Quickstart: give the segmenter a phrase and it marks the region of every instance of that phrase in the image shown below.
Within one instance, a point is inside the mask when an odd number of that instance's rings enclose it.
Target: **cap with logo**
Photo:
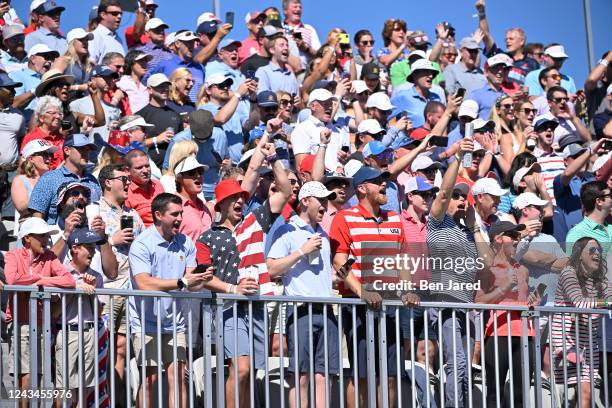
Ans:
[[[366,103],[366,108],[376,108],[383,111],[388,111],[392,110],[395,106],[391,104],[389,96],[384,92],[376,92],[369,96]]]
[[[204,12],[198,16],[196,25],[197,23],[198,27],[201,24],[205,22],[220,22],[220,21],[214,13],[210,12]]]
[[[161,73],[158,73],[151,75],[148,79],[146,84],[148,88],[149,87],[153,88],[158,87],[163,84],[169,84],[171,83],[167,76],[165,74]]]
[[[177,41],[188,42],[197,40],[199,38],[191,31],[181,31],[183,32],[179,32],[175,35],[174,39],[175,43]]]
[[[381,171],[368,166],[361,166],[353,175],[353,187],[356,188],[360,185],[366,182],[380,178],[386,180],[390,177],[390,173],[386,171]]]
[[[96,244],[97,245],[106,241],[102,238],[95,232],[86,228],[76,228],[70,235],[67,242],[67,246],[70,248],[74,245]]]
[[[373,62],[368,62],[370,63],[367,63],[362,66],[361,75],[361,79],[378,79],[380,75],[380,68],[377,64]]]
[[[411,71],[407,77],[407,81],[413,82],[413,75],[418,71],[427,71],[431,72],[434,76],[438,74],[439,70],[427,59],[419,59],[410,65]]]
[[[47,0],[38,6],[34,11],[38,14],[40,15],[49,14],[53,12],[58,12],[56,11],[63,12],[65,9],[65,7],[60,6],[53,0]]]
[[[209,166],[199,163],[195,156],[191,155],[185,158],[176,164],[174,168],[174,172],[176,175],[188,172],[192,170],[201,168],[204,172],[208,170]]]
[[[498,65],[502,64],[506,67],[512,67],[513,65],[513,61],[511,57],[506,54],[500,53],[499,53],[492,56],[487,59],[486,64],[489,68]]]
[[[214,124],[214,119],[212,114],[210,111],[202,109],[197,109],[189,114],[189,120],[190,130],[193,136],[197,140],[205,140],[211,137],[213,132]]]
[[[364,157],[364,158],[372,156],[376,156],[382,153],[387,152],[392,153],[392,148],[385,145],[381,142],[377,140],[375,140],[367,143],[362,152]]]
[[[544,50],[544,54],[549,56],[553,58],[568,58],[568,56],[565,51],[564,47],[561,45],[552,45],[554,46],[550,46]]]
[[[472,187],[472,193],[475,197],[479,194],[488,194],[496,196],[502,196],[508,194],[508,189],[502,189],[496,179],[486,177],[480,179],[476,181]]]
[[[145,31],[149,31],[163,26],[165,30],[166,29],[170,27],[161,19],[156,17],[154,18],[149,19],[145,25]]]
[[[233,79],[229,77],[225,76],[225,74],[221,73],[216,73],[207,77],[205,81],[205,85],[207,88],[213,85],[219,85],[229,81],[231,85],[232,83],[233,85]]]
[[[97,146],[89,140],[88,136],[81,134],[76,133],[66,138],[63,144],[64,147],[79,147],[90,146],[95,148]]]
[[[56,51],[50,48],[45,44],[40,43],[32,46],[28,52],[27,55],[28,59],[29,58],[35,55],[47,55],[51,56],[55,58],[59,57],[59,53]]]
[[[518,190],[519,186],[519,184],[523,179],[526,175],[527,175],[532,171],[537,172],[541,172],[541,168],[539,164],[536,162],[531,165],[526,167],[523,167],[517,170],[514,175],[512,181],[515,190]]]
[[[331,92],[326,89],[321,88],[315,90],[311,92],[308,99],[308,103],[309,105],[314,102],[317,101],[321,102],[326,101],[331,99],[335,99],[335,97]]]
[[[361,134],[366,133],[372,135],[378,135],[386,132],[381,126],[377,119],[366,119],[361,122],[358,126],[357,130],[357,134]]]
[[[471,118],[475,120],[478,116],[479,107],[477,102],[473,100],[467,99],[460,104],[458,113],[458,117],[466,116]]]
[[[242,44],[240,41],[229,38],[224,38],[219,44],[217,48],[219,50],[229,47],[233,45],[237,48],[239,48]]]
[[[434,162],[428,155],[424,154],[419,154],[414,160],[411,165],[411,172],[415,172],[433,167],[433,168],[437,169],[441,168],[441,164],[438,162]]]
[[[460,48],[465,48],[469,50],[473,50],[478,49],[480,48],[479,43],[471,37],[465,37],[461,40],[460,44]]]
[[[19,239],[21,239],[27,236],[32,234],[36,235],[49,234],[53,235],[59,233],[59,230],[47,224],[47,222],[41,218],[37,217],[30,217],[23,222],[20,226],[18,235]]]
[[[278,100],[275,92],[271,91],[263,91],[257,94],[257,105],[261,107],[277,107],[278,105]]]
[[[562,152],[562,156],[564,159],[576,156],[581,154],[588,150],[587,148],[577,143],[571,143],[563,148]]]
[[[514,232],[512,231],[518,232],[523,230],[527,227],[523,224],[515,224],[511,222],[507,221],[498,221],[491,226],[489,230],[489,236],[491,240],[496,236],[508,232]]]
[[[118,78],[119,74],[111,69],[110,67],[103,65],[98,65],[94,67],[90,73],[91,78],[92,77],[114,77]]]
[[[531,192],[524,192],[517,196],[514,200],[512,206],[517,209],[521,210],[531,205],[541,207],[546,205],[550,202],[548,200],[544,200],[540,198],[535,194]]]
[[[433,190],[434,193],[440,189],[429,183],[425,177],[421,176],[417,176],[409,179],[405,184],[404,189],[406,193],[411,192],[417,191],[421,192]]]
[[[2,29],[2,37],[5,41],[6,40],[19,35],[24,35],[24,31],[22,26],[20,25],[5,25]]]
[[[22,150],[22,155],[24,159],[26,159],[33,155],[38,153],[45,152],[53,153],[57,151],[57,147],[47,141],[40,139],[34,139],[27,143]]]
[[[218,28],[219,24],[219,22],[215,21],[205,21],[198,25],[196,32],[199,34],[211,34],[216,32]]]
[[[72,42],[75,39],[81,40],[86,39],[89,41],[93,40],[93,34],[90,32],[85,31],[83,28],[76,28],[69,31],[66,37],[68,43]]]
[[[324,184],[318,181],[311,181],[304,184],[300,189],[298,196],[298,200],[303,200],[301,199],[311,197],[322,198],[327,198],[331,200],[335,199],[336,193],[327,189]]]

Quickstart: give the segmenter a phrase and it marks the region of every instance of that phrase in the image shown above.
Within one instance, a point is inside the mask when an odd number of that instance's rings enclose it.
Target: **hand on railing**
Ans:
[[[420,303],[420,298],[417,294],[411,293],[404,293],[401,298],[402,302],[403,302],[404,306],[415,307],[419,305]]]
[[[375,309],[379,309],[381,307],[382,303],[382,299],[381,295],[377,292],[372,291],[368,291],[364,289],[362,289],[361,294],[361,299],[366,302],[369,306]]]
[[[76,285],[76,289],[78,289],[83,290],[86,294],[90,295],[94,294],[95,290],[95,287],[90,284],[86,283],[82,282],[84,283],[77,283]],[[94,280],[95,282],[95,277]]]
[[[242,295],[251,295],[255,293],[258,289],[258,284],[255,279],[250,277],[242,278],[239,283],[236,287],[236,293]]]

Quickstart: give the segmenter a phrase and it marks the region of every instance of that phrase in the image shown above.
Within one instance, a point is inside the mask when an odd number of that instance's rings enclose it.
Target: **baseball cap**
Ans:
[[[56,203],[61,203],[63,200],[67,192],[75,188],[81,188],[85,190],[90,194],[91,190],[87,185],[80,182],[72,181],[74,182],[66,182],[60,185],[58,189],[58,195],[56,201]]]
[[[196,40],[199,38],[191,31],[184,31],[176,34],[174,38],[174,42],[179,41],[187,42]]]
[[[70,249],[73,245],[94,244],[99,244],[104,242],[105,240],[102,238],[95,232],[86,228],[76,228],[70,235],[67,242],[67,245]]]
[[[34,139],[27,143],[22,150],[22,155],[24,159],[26,159],[31,156],[35,154],[47,151],[50,153],[57,151],[57,147],[50,143],[44,140],[40,139]]]
[[[160,7],[156,4],[155,0],[146,0],[145,2],[145,6],[154,6],[155,8]]]
[[[415,72],[420,71],[429,71],[433,73],[433,75],[437,75],[439,71],[428,59],[419,59],[415,61],[410,65],[411,71],[407,78],[408,82],[412,82],[412,79]]]
[[[383,172],[377,169],[367,166],[361,166],[353,175],[353,187],[356,188],[360,185],[368,181],[376,179],[380,177],[385,180],[390,177],[390,173],[386,171]]]
[[[326,183],[336,180],[341,180],[346,182],[350,184],[352,180],[352,178],[348,176],[341,173],[335,172],[329,172],[325,174],[323,181],[324,184],[328,184]]]
[[[133,115],[137,117],[132,120],[120,126],[119,130],[124,131],[128,130],[136,126],[145,127],[154,127],[154,125],[146,122],[143,117],[138,115]]]
[[[606,94],[607,96],[612,95],[612,84],[610,84],[607,89]]]
[[[555,118],[551,115],[541,115],[536,117],[535,117],[533,121],[534,130],[537,131],[541,128],[547,125],[552,125],[555,129],[559,124],[556,118]]]
[[[327,189],[321,182],[317,181],[311,181],[304,184],[300,189],[298,196],[298,200],[305,198],[311,197],[322,198],[327,198],[332,200],[336,198],[336,193]]]
[[[36,12],[36,9],[46,1],[47,0],[33,0],[30,5],[30,12]]]
[[[473,100],[467,99],[462,102],[459,108],[458,117],[467,116],[473,119],[478,118],[479,107],[477,102]]]
[[[170,27],[164,22],[164,21],[159,18],[155,17],[156,18],[151,18],[145,25],[145,31],[148,31],[162,26],[166,29]]]
[[[352,178],[360,168],[364,166],[362,162],[358,160],[352,159],[350,159],[344,166],[344,172],[348,177]]]
[[[380,68],[377,64],[373,62],[365,63],[362,67],[361,74],[361,78],[364,79],[378,79],[380,74]]]
[[[598,157],[595,161],[592,166],[592,172],[594,173],[601,169],[610,159],[612,156],[612,152],[608,152],[608,153],[602,156]]]
[[[410,44],[414,46],[427,45],[431,45],[427,36],[423,31],[414,31],[408,36],[408,40]]]
[[[215,21],[205,21],[198,25],[196,32],[199,33],[210,34],[216,32],[219,24],[219,22]]]
[[[397,138],[392,142],[391,147],[394,150],[407,146],[416,142],[418,141],[409,137],[404,134],[401,134],[403,135]]]
[[[204,169],[204,171],[208,170],[209,166],[199,163],[193,154],[185,158],[176,164],[174,168],[174,173],[178,175],[178,174],[188,172],[192,170],[200,168]]]
[[[278,100],[275,92],[271,91],[262,91],[257,94],[257,105],[263,107],[274,107],[278,106]]]
[[[575,144],[582,145],[584,141],[583,140],[579,135],[572,133],[570,133],[560,138],[558,142],[559,148],[558,150],[562,150],[567,146],[571,144]]]
[[[229,38],[225,38],[220,42],[218,48],[216,49],[220,50],[224,48],[228,47],[231,45],[237,45],[237,47],[239,47],[243,44],[240,41]]]
[[[319,88],[321,89],[316,89],[311,92],[308,99],[308,103],[309,105],[315,101],[326,101],[330,99],[335,98],[333,94],[329,91],[327,89]]]
[[[370,107],[376,108],[383,111],[391,111],[395,106],[391,104],[390,99],[386,93],[382,92],[376,92],[369,96],[366,103],[366,108],[372,108]]]
[[[172,32],[168,34],[167,34],[165,39],[164,40],[164,44],[167,48],[168,47],[174,43],[175,41],[176,32]]]
[[[561,45],[556,45],[548,47],[544,50],[544,54],[549,56],[553,58],[568,58],[568,56],[565,51],[564,47]]]
[[[5,25],[2,29],[2,36],[4,40],[11,38],[18,35],[22,35],[24,34],[23,27],[20,25]]]
[[[245,16],[244,20],[246,24],[247,24],[261,16],[264,16],[265,18],[265,14],[259,11],[249,11]]]
[[[362,121],[359,125],[357,130],[357,134],[361,134],[366,133],[372,135],[378,135],[386,131],[380,126],[379,120],[371,119],[367,119]]]
[[[362,153],[363,153],[364,158],[366,157],[375,156],[380,154],[386,151],[392,151],[392,149],[381,142],[379,141],[375,140],[367,143],[363,149]]]
[[[98,7],[99,6],[95,5],[90,10],[88,17],[88,21],[90,22],[96,20],[97,20],[99,14],[98,11]]]
[[[562,155],[563,159],[571,157],[584,153],[584,152],[588,149],[577,143],[571,143],[563,148]]]
[[[466,195],[469,194],[470,186],[465,182],[458,182],[453,188],[453,190],[458,190],[462,192],[462,193]]]
[[[255,142],[257,139],[261,139],[262,138],[264,133],[265,133],[265,125],[260,125],[262,126],[257,126],[250,130],[249,133],[249,137],[248,142],[251,143]]]
[[[4,72],[0,72],[0,87],[3,88],[12,88],[21,87],[23,84],[20,82],[16,82],[5,73]]]
[[[413,62],[419,59],[422,59],[427,57],[425,52],[423,50],[415,49],[408,54],[408,57],[409,61]]]
[[[405,184],[404,189],[406,193],[411,192],[418,191],[422,192],[425,191],[436,190],[433,192],[438,192],[439,188],[427,182],[426,178],[422,176],[417,176],[409,179]]]
[[[75,39],[79,39],[79,40],[87,38],[86,39],[90,42],[93,38],[93,34],[84,30],[83,28],[76,28],[69,31],[66,38],[67,38],[67,42],[69,43]]]
[[[118,77],[118,73],[112,70],[110,67],[102,65],[96,65],[92,70],[90,74],[91,77],[112,77],[110,76]]]
[[[490,67],[497,65],[502,64],[507,67],[511,67],[513,66],[513,62],[512,58],[507,55],[508,54],[498,53],[488,58],[486,62],[487,66]]]
[[[205,83],[205,87],[209,87],[213,85],[218,85],[226,82],[230,80],[233,85],[233,79],[224,75],[223,73],[216,73],[207,77]]]
[[[197,109],[189,114],[189,120],[190,130],[193,136],[197,140],[205,140],[211,137],[213,132],[214,124],[213,116],[211,112],[207,110],[201,109]]]
[[[491,226],[489,230],[489,236],[491,240],[496,236],[507,232],[516,231],[522,231],[527,227],[523,224],[515,224],[511,222],[507,221],[498,221]]]
[[[31,47],[27,55],[28,58],[35,55],[43,55],[47,54],[52,55],[50,54],[55,55],[56,59],[59,55],[59,53],[50,48],[45,44],[39,43]]]
[[[90,142],[88,136],[87,136],[83,134],[76,133],[66,138],[63,144],[64,147],[80,147],[89,146],[96,147],[95,143]]]
[[[38,6],[34,11],[38,14],[47,14],[58,10],[62,13],[65,9],[65,7],[60,6],[53,0],[47,0]]]
[[[352,85],[352,90],[355,94],[359,94],[368,90],[368,88],[364,80],[356,80],[351,82],[351,87]]]
[[[473,121],[472,122],[474,131],[478,131],[487,129],[490,130],[494,129],[495,125],[496,124],[492,121],[486,120],[479,118],[478,118]]]
[[[465,48],[471,50],[475,49],[479,49],[479,43],[476,41],[471,37],[465,37],[461,40],[460,44],[460,48]]]
[[[197,24],[198,26],[205,22],[216,22],[220,21],[213,12],[205,12],[201,14],[200,14],[197,19]]]
[[[27,219],[20,225],[19,230],[18,237],[21,239],[28,235],[35,234],[51,234],[51,235],[59,233],[59,230],[52,227],[53,226],[48,225],[46,221],[41,218],[37,217],[32,217]]]
[[[158,73],[151,75],[148,79],[146,84],[148,88],[149,87],[154,88],[166,83],[170,84],[171,83],[167,76],[165,74],[161,73]]]
[[[486,177],[480,179],[476,181],[472,187],[472,194],[475,196],[479,194],[488,194],[498,196],[502,196],[508,194],[508,189],[502,189],[496,179]]]
[[[519,184],[523,179],[525,176],[529,174],[532,170],[538,172],[542,171],[540,165],[536,162],[533,163],[533,164],[527,167],[523,167],[517,170],[514,175],[512,181],[514,188],[517,189],[519,188]]]
[[[419,154],[414,160],[411,165],[411,171],[414,172],[433,167],[437,169],[441,168],[441,164],[432,160],[428,155],[424,154]]]
[[[517,196],[514,201],[512,205],[515,208],[520,210],[530,205],[543,206],[547,205],[550,201],[541,199],[535,194],[531,192],[524,192]]]
[[[280,30],[276,27],[272,25],[264,25],[262,29],[265,37],[273,37],[277,35],[283,35],[283,31]]]
[[[256,150],[256,148],[252,148],[243,153],[238,163],[239,168],[240,167],[243,167],[243,164],[248,164],[248,163]]]
[[[215,188],[215,196],[216,202],[214,208],[218,211],[218,206],[221,202],[227,198],[236,194],[242,194],[245,202],[249,200],[249,193],[242,189],[241,185],[235,180],[231,179],[227,179],[219,182]]]

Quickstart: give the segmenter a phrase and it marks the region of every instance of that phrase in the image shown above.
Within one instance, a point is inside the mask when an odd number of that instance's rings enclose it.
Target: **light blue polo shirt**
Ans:
[[[274,235],[274,241],[267,255],[268,258],[279,259],[287,256],[296,251],[309,239],[317,233],[322,237],[322,247],[317,256],[318,262],[313,264],[309,260],[316,258],[311,255],[302,258],[281,276],[284,286],[284,294],[290,296],[332,297],[332,275],[331,252],[329,237],[319,224],[316,231],[307,223],[295,214],[287,223],[278,228]]]
[[[392,114],[395,115],[401,112],[406,112],[408,117],[412,122],[413,128],[424,126],[424,108],[428,101],[437,101],[443,103],[443,101],[438,94],[429,91],[427,96],[425,97],[418,94],[414,86],[406,90],[398,92],[391,100],[391,104],[395,106]]]
[[[65,37],[60,34],[50,32],[49,30],[43,27],[41,27],[26,36],[24,43],[25,49],[28,53],[32,47],[37,44],[45,44],[51,49],[58,52],[60,56],[63,56],[66,52],[68,48],[68,43]]]
[[[10,72],[8,75],[13,81],[22,83],[22,86],[15,88],[16,96],[18,96],[28,92],[34,93],[35,89],[41,83],[41,75],[26,66],[24,69]],[[24,116],[28,122],[32,114],[37,102],[35,97],[22,111],[24,112]]]
[[[529,96],[535,96],[546,95],[539,81],[539,75],[543,68],[541,68],[536,70],[529,72],[525,78],[525,86],[528,86],[529,90]],[[561,79],[560,86],[566,90],[570,94],[576,94],[576,86],[574,81],[571,77],[561,73]]]
[[[135,279],[136,274],[148,273],[154,278],[177,280],[184,276],[186,268],[193,268],[197,266],[195,245],[192,240],[183,234],[176,234],[170,242],[165,240],[153,224],[137,237],[131,245],[129,253],[130,275],[130,289],[138,289]],[[168,298],[154,299],[148,296],[144,301],[144,320],[146,333],[157,333],[157,318],[158,308],[157,301],[161,302],[161,333],[173,333],[173,322],[176,322],[176,328],[180,331],[185,331],[185,322],[180,299],[176,300],[176,314],[173,313],[172,299]],[[129,299],[130,327],[133,333],[139,333],[141,329],[141,319],[143,315],[141,307],[141,298],[134,296]]]
[[[479,108],[478,117],[487,120],[489,117],[490,112],[495,102],[498,97],[503,95],[503,93],[494,89],[488,83],[483,87],[468,93],[465,99],[473,100],[477,102]]]
[[[258,92],[268,91],[267,90],[275,92],[281,90],[291,94],[299,94],[299,84],[293,72],[287,68],[283,69],[271,61],[269,64],[259,68],[255,74],[258,79]]]
[[[244,138],[242,126],[248,118],[248,113],[241,102],[234,113],[228,121],[220,127],[226,135],[229,152],[229,157],[236,165],[240,160],[244,143]],[[199,107],[199,109],[204,109],[210,111],[214,115],[218,112],[221,107],[211,102],[209,102]]]
[[[219,60],[215,60],[208,62],[205,66],[205,77],[208,78],[214,74],[223,74],[227,78],[231,78],[233,81],[231,88],[232,91],[236,91],[240,85],[244,82],[246,78],[238,69],[234,69],[229,66],[225,63]]]

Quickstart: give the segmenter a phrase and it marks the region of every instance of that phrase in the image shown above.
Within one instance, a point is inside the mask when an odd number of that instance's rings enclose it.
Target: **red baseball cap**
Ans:
[[[249,199],[249,193],[242,189],[241,185],[235,180],[231,179],[227,179],[219,182],[215,188],[215,199],[216,197],[215,209],[218,209],[218,204],[227,198],[234,195],[238,194],[242,194],[244,198],[245,202]]]
[[[315,155],[309,154],[305,156],[305,157],[301,162],[299,167],[299,171],[301,172],[305,172],[312,173],[314,163]]]
[[[409,137],[414,140],[419,141],[425,138],[432,131],[427,130],[422,127],[420,127],[415,129],[410,133]]]

